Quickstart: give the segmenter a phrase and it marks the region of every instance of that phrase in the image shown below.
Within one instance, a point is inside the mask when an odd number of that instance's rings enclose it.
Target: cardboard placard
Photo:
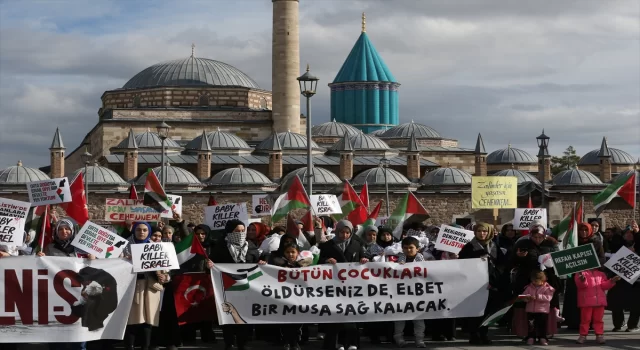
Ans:
[[[228,204],[213,206],[209,206],[205,207],[205,224],[209,226],[213,230],[217,230],[224,229],[227,221],[237,219],[245,223],[246,227],[249,223],[246,203],[236,203],[234,204]]]
[[[340,204],[336,196],[331,194],[324,194],[322,195],[311,195],[310,200],[312,207],[316,215],[342,214]]]
[[[550,253],[553,260],[554,268],[557,276],[564,276],[591,269],[600,267],[600,263],[593,244],[590,244],[555,252]]]
[[[252,210],[253,216],[271,216],[271,205],[267,199],[268,194],[261,194],[259,195],[252,195]]]
[[[133,272],[142,272],[164,270],[174,270],[180,268],[173,243],[167,242],[161,242],[159,243],[155,243],[135,244],[131,245],[132,260],[133,266]]]
[[[640,276],[640,257],[628,248],[623,246],[603,265],[615,273],[630,284],[634,284]]]
[[[30,203],[4,198],[0,198],[0,215],[3,216],[14,217],[24,219],[26,219],[28,213],[31,205]]]
[[[4,216],[0,215],[0,244],[8,246],[22,246],[24,242],[24,233],[25,219],[14,217]]]
[[[517,208],[517,178],[513,176],[472,176],[472,209],[513,209]]]
[[[474,235],[473,231],[458,228],[446,225],[441,225],[435,244],[435,249],[442,251],[450,252],[456,254],[469,242],[473,239]]]
[[[28,195],[32,206],[40,206],[50,204],[57,204],[69,202],[72,200],[68,178],[64,177],[65,178],[58,178],[27,183]]]
[[[95,256],[98,258],[118,258],[128,243],[128,240],[94,223],[87,221],[79,231],[72,242],[71,245],[87,253]]]
[[[173,212],[171,211],[174,211],[180,215],[182,215],[182,196],[176,195],[167,194],[168,199],[170,200],[172,204],[171,209],[164,210],[161,214],[160,217],[162,218],[166,218],[173,219]]]
[[[547,219],[547,214],[546,209],[540,208],[530,208],[532,209],[524,208],[516,208],[514,217],[513,222],[513,226],[514,230],[529,230],[530,224],[534,221],[542,221],[546,227]]]
[[[142,221],[151,222],[156,222],[160,221],[161,214],[154,209],[143,204],[143,199],[125,199],[107,198],[105,204],[105,220],[112,222],[123,222],[127,220],[130,220],[134,222]]]

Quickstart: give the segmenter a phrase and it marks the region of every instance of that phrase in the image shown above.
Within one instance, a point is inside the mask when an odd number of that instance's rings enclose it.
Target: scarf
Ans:
[[[72,254],[75,250],[71,244],[74,238],[76,233],[76,229],[75,224],[72,220],[67,218],[59,219],[54,229],[54,247],[61,251],[62,251],[66,254]],[[58,236],[58,232],[61,227],[66,227],[71,230],[71,234],[69,238],[65,240],[60,239]]]
[[[586,244],[590,242],[593,235],[594,235],[593,230],[590,224],[586,223],[581,223],[579,224],[578,225],[578,231],[579,231],[584,228],[586,228],[588,232],[588,233],[587,237],[582,238],[578,233],[578,240],[579,244]]]
[[[424,257],[421,253],[417,253],[415,257],[414,258],[413,262],[421,262],[426,261]],[[405,254],[403,253],[402,253],[398,255],[398,263],[406,263],[407,258]]]
[[[494,237],[494,230],[493,226],[488,224],[488,223],[479,222],[476,226],[474,232],[480,229],[481,228],[486,229],[488,232],[486,239],[482,240],[477,239],[477,237],[473,237],[479,244],[487,246],[493,239]]]
[[[139,244],[150,243],[150,239],[152,234],[151,227],[147,222],[136,222],[132,227],[131,232],[132,232],[131,236],[129,236],[128,240],[129,244],[124,248],[123,255],[127,256],[131,256],[131,245],[135,244]],[[143,225],[147,226],[148,232],[146,239],[142,240],[138,240],[135,236],[136,228],[141,225]]]
[[[246,231],[241,232],[231,232],[227,234],[226,238],[227,242],[227,246],[231,255],[232,259],[237,263],[242,263],[246,262],[246,256],[248,249],[248,243],[246,239]]]
[[[333,238],[333,239],[337,247],[344,253],[351,240],[351,238],[350,238],[346,240],[340,240],[337,235]]]

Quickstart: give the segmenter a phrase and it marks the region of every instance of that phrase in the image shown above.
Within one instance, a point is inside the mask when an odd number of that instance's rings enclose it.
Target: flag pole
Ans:
[[[580,221],[582,223],[586,222],[585,221],[585,211],[584,200],[584,196],[582,196],[581,199],[581,212],[582,210]]]

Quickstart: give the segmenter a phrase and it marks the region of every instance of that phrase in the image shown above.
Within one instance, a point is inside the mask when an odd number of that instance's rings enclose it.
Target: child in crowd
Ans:
[[[533,345],[537,337],[540,345],[544,346],[548,345],[547,332],[547,325],[550,308],[550,303],[555,291],[555,289],[547,283],[547,278],[545,273],[541,271],[533,271],[531,274],[531,283],[524,289],[523,293],[526,297],[527,301],[526,310],[529,323],[529,330],[527,340],[527,345]]]
[[[402,242],[402,248],[403,252],[398,255],[398,263],[401,264],[426,261],[425,257],[419,252],[420,243],[417,238],[409,236],[403,239]],[[426,348],[424,341],[424,337],[425,327],[424,320],[413,320],[415,342],[417,348]],[[405,321],[396,321],[394,324],[394,339],[398,347],[404,347],[408,344],[404,340],[404,333]]]
[[[591,269],[575,274],[574,279],[577,288],[578,306],[581,316],[579,330],[580,335],[576,342],[580,345],[584,343],[588,334],[591,323],[596,335],[596,341],[600,344],[605,344],[604,333],[604,325],[603,318],[605,309],[607,302],[605,291],[611,289],[620,278],[618,275],[608,280],[604,272],[597,269]]]

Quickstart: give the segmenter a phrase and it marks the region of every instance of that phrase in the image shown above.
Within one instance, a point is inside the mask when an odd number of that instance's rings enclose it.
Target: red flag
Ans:
[[[366,181],[362,188],[359,196],[362,202],[367,209],[368,210],[370,202],[369,203],[368,185]]]
[[[84,189],[83,173],[81,171],[70,185],[70,189],[72,201],[70,202],[59,204],[65,210],[66,214],[77,222],[81,228],[85,222],[89,220],[89,216]]]
[[[529,197],[527,208],[530,209],[534,208],[533,207],[531,196],[530,194]]]
[[[129,194],[129,199],[133,199],[137,200],[138,198],[137,190],[136,189],[133,183],[130,187]]]
[[[287,216],[286,229],[286,233],[294,237],[298,238],[300,235],[300,230],[297,225],[296,221],[290,213]]]
[[[375,221],[379,215],[383,201],[379,201],[375,208],[374,209],[368,217],[368,219],[373,219],[375,225]]]
[[[218,204],[213,195],[210,195],[207,206],[214,206],[218,205]]]
[[[303,227],[303,231],[307,232],[308,234],[313,235],[315,226],[314,224],[313,215],[311,211],[307,211],[307,212],[302,218]]]
[[[215,303],[211,279],[209,273],[190,273],[174,276],[173,280],[175,307],[178,319],[179,325],[183,325],[189,323],[195,323],[216,320]]]

